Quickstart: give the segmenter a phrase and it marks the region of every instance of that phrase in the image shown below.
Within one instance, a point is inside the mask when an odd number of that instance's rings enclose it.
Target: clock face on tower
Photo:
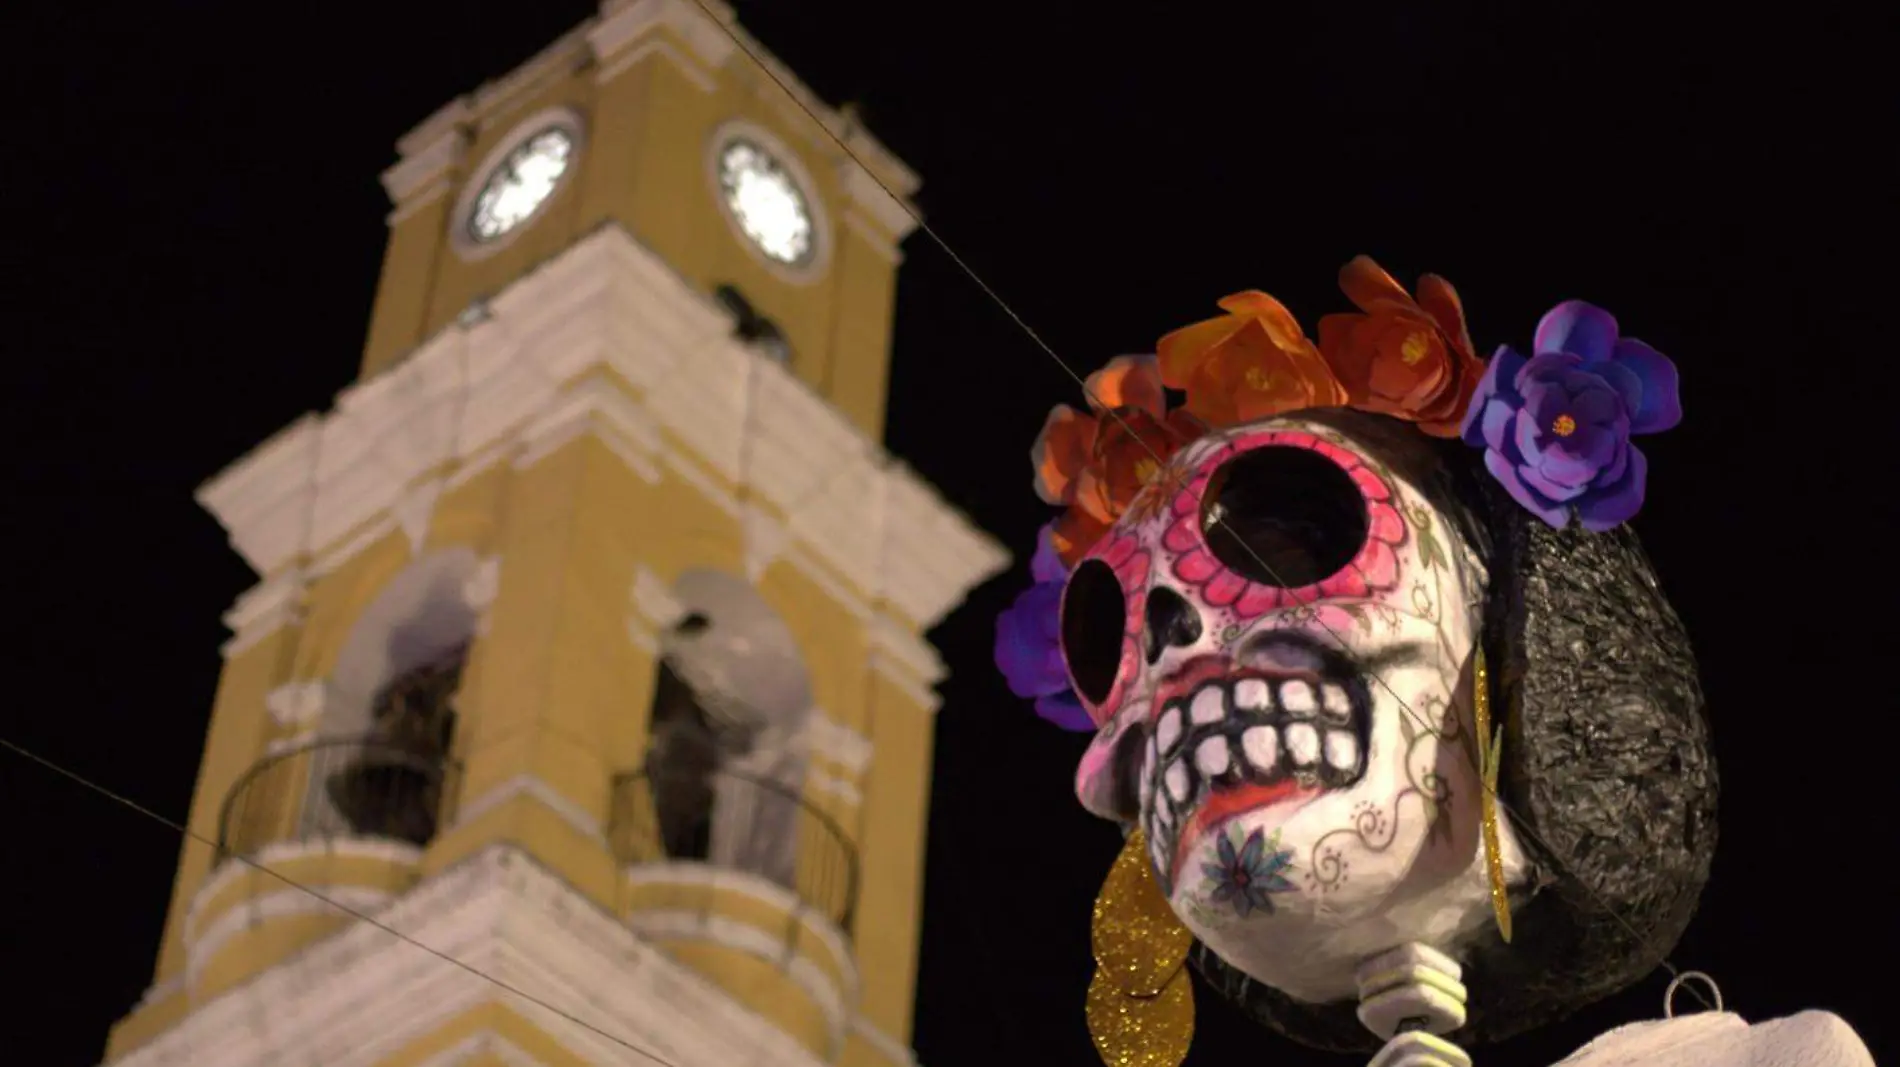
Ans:
[[[573,132],[562,125],[551,125],[529,136],[491,169],[474,201],[467,223],[469,239],[478,244],[493,242],[512,232],[530,218],[552,195],[569,166],[575,147]]]
[[[730,141],[720,151],[716,160],[718,184],[726,206],[742,233],[769,260],[787,267],[805,266],[813,257],[815,237],[811,209],[799,184],[785,165],[753,141],[741,138]]]

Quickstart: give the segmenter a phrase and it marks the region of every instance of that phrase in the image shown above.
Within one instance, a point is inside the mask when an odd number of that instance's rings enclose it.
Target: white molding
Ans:
[[[883,1031],[865,1017],[857,1016],[852,1021],[851,1029],[892,1063],[904,1067],[917,1067],[917,1060],[914,1050]]]
[[[458,805],[454,826],[458,827],[472,822],[487,812],[516,797],[528,796],[543,804],[584,836],[597,841],[604,841],[604,834],[600,822],[541,778],[530,774],[521,774],[507,780],[477,797]]]
[[[856,784],[846,779],[838,777],[816,769],[808,769],[806,773],[806,783],[809,788],[841,799],[855,807],[862,805],[862,793]]]
[[[542,415],[530,422],[519,435],[519,449],[514,458],[515,469],[528,469],[574,440],[592,434],[648,484],[656,484],[664,478],[655,457],[665,445],[660,429],[644,409],[621,387],[605,376],[592,376],[569,385]]]
[[[280,727],[313,727],[321,718],[326,707],[330,703],[331,687],[325,679],[290,682],[279,686],[265,696],[265,705],[273,721]]]
[[[597,59],[604,62],[664,27],[673,31],[695,54],[699,61],[714,69],[722,68],[735,52],[735,45],[722,26],[733,22],[732,8],[719,0],[703,0],[719,19],[709,19],[699,4],[690,0],[607,0],[602,5],[602,17],[593,21],[589,39]]]
[[[431,479],[410,485],[392,509],[392,517],[408,542],[413,555],[420,555],[427,536],[435,508],[443,488],[442,479]]]
[[[221,645],[221,653],[227,659],[237,656],[286,626],[299,625],[303,620],[303,599],[307,576],[294,567],[265,580],[239,596],[222,620],[234,635]]]
[[[947,667],[935,648],[909,628],[887,616],[874,620],[869,633],[873,649],[881,655],[899,665],[923,685],[932,685],[945,679],[948,673]]]
[[[680,475],[734,517],[744,512],[738,498],[719,481],[746,481],[757,498],[785,517],[787,558],[824,564],[811,570],[851,589],[846,604],[889,606],[913,632],[934,624],[973,587],[1009,566],[1008,554],[909,470],[893,460],[791,373],[730,336],[731,319],[616,225],[583,239],[492,298],[490,319],[448,327],[391,370],[344,391],[331,414],[303,418],[199,489],[198,498],[228,529],[233,544],[260,573],[269,575],[314,557],[313,570],[334,568],[397,526],[392,514],[410,485],[439,476],[456,485],[460,466],[523,453],[563,425],[624,444],[617,456],[657,454],[655,468]]]
[[[184,919],[184,940],[188,945],[198,938],[197,928],[203,908],[211,901],[219,898],[232,883],[261,866],[260,877],[282,883],[284,876],[275,871],[275,866],[304,859],[314,855],[327,855],[385,861],[397,865],[413,865],[420,861],[421,851],[413,846],[387,839],[347,837],[325,837],[274,843],[263,847],[246,862],[235,858],[226,859],[213,869],[208,877],[193,894]]]
[[[790,547],[790,533],[785,524],[769,510],[747,502],[742,507],[741,521],[744,545],[744,568],[749,580],[755,583],[759,582],[772,563],[784,556]]]
[[[666,630],[676,624],[685,614],[686,608],[673,594],[668,584],[649,568],[642,565],[637,567],[629,599],[638,614],[656,630]]]
[[[272,758],[286,754],[308,746],[317,734],[313,725],[299,730],[295,733],[277,737],[270,740],[265,744],[264,753],[265,758]]]
[[[883,232],[861,212],[853,208],[847,208],[842,214],[845,228],[860,238],[862,242],[881,258],[894,265],[900,265],[906,260],[903,251],[889,235]]]
[[[334,542],[308,564],[307,571],[312,578],[320,578],[341,569],[348,561],[400,530],[396,515],[384,513],[376,516],[367,524],[357,528],[343,540]]]
[[[327,1067],[368,1067],[482,1004],[502,1003],[519,1012],[588,1064],[624,1065],[633,1057],[625,1045],[587,1029],[594,1027],[682,1067],[725,1067],[745,1063],[770,1063],[778,1067],[822,1067],[818,1057],[708,980],[673,962],[517,849],[497,845],[423,882],[374,916],[377,921],[420,944],[407,944],[372,924],[356,922],[204,1005],[173,1027],[112,1063],[114,1067],[250,1067],[270,1063],[319,1063]],[[558,1008],[561,1014],[536,1006],[480,977],[482,973]]]
[[[823,943],[843,972],[843,987],[834,987],[831,995],[842,1005],[856,1003],[860,980],[848,937],[843,930],[823,915],[813,910],[797,893],[773,881],[739,870],[694,862],[662,862],[631,865],[625,871],[629,888],[645,885],[694,886],[731,892],[778,910],[797,922],[805,931]],[[772,939],[773,951],[765,957],[781,963],[786,954],[784,940]],[[808,961],[811,971],[828,985],[832,984],[822,968]],[[640,911],[635,916],[636,923],[640,916],[672,914],[658,911]],[[842,1014],[837,1021],[840,1030],[844,1024]]]
[[[232,938],[245,931],[275,919],[314,914],[349,913],[370,914],[395,898],[389,891],[355,886],[311,886],[282,889],[253,896],[224,912],[199,932],[187,947],[186,980],[188,987],[196,987],[206,965]]]
[[[915,207],[897,199],[863,166],[854,159],[847,159],[840,167],[840,183],[844,194],[850,204],[861,211],[864,217],[883,231],[885,241],[894,244],[903,240],[921,224],[921,215]]]
[[[828,717],[818,708],[806,720],[807,735],[812,750],[854,775],[861,775],[868,767],[873,755],[873,745],[870,739],[859,732]]]
[[[138,1007],[142,1009],[183,993],[186,988],[186,975],[181,971],[164,980],[152,984],[141,996]]]
[[[673,941],[706,942],[737,951],[782,968],[787,977],[813,1000],[824,1016],[830,1039],[830,1058],[835,1058],[848,1025],[848,1013],[835,984],[817,964],[802,954],[788,955],[785,940],[754,926],[721,916],[686,910],[658,911],[638,911],[629,918],[629,927],[648,940],[660,945]]]
[[[494,146],[470,172],[451,211],[448,223],[449,246],[465,262],[479,262],[499,253],[535,225],[575,182],[582,167],[582,155],[587,150],[589,137],[586,119],[575,109],[562,105],[543,109],[517,121],[512,130]],[[529,215],[495,238],[479,242],[469,235],[467,224],[475,203],[495,170],[507,157],[538,134],[556,128],[566,133],[571,140],[567,164],[553,186]]]
[[[496,555],[490,555],[479,560],[475,569],[464,582],[461,590],[465,605],[480,616],[492,605],[499,591],[501,558]]]
[[[503,1036],[492,1031],[483,1031],[471,1035],[452,1046],[418,1063],[414,1067],[457,1067],[484,1056],[498,1060],[507,1067],[545,1067],[544,1063],[508,1040]]]
[[[474,116],[465,99],[459,97],[445,104],[401,137],[396,144],[397,153],[404,158],[424,153],[442,137],[463,127],[472,121]]]
[[[457,125],[443,130],[431,141],[409,153],[382,173],[381,182],[395,209],[391,217],[392,223],[413,213],[423,205],[436,199],[451,188],[457,169],[464,160],[468,142],[466,133]]]
[[[651,40],[620,53],[602,66],[595,77],[596,84],[605,84],[648,58],[662,57],[669,61],[694,87],[707,94],[717,92],[718,80],[704,67],[666,40]]]
[[[801,287],[813,285],[825,279],[834,257],[836,237],[829,208],[802,157],[774,133],[747,119],[733,118],[717,126],[707,139],[703,160],[707,192],[726,221],[734,239],[744,247],[755,263],[787,283]],[[806,211],[811,244],[804,262],[786,264],[767,255],[746,232],[728,203],[721,184],[720,161],[727,147],[742,140],[761,150],[783,169],[797,189]]]

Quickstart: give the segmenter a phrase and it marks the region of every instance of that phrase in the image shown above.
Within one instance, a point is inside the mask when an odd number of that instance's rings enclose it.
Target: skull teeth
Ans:
[[[1297,679],[1282,683],[1280,694],[1280,706],[1292,715],[1311,715],[1316,707],[1313,689],[1307,682]]]
[[[1359,755],[1359,748],[1356,737],[1347,730],[1332,730],[1325,735],[1324,753],[1326,763],[1337,770],[1348,771],[1357,766]]]
[[[1195,752],[1195,767],[1205,777],[1216,777],[1225,773],[1229,768],[1231,761],[1227,740],[1221,737],[1210,737],[1200,743]]]
[[[1242,735],[1242,746],[1247,762],[1257,768],[1273,768],[1278,766],[1280,747],[1279,731],[1270,726],[1258,726],[1247,729]]]
[[[1330,683],[1323,686],[1321,691],[1324,717],[1334,721],[1345,722],[1349,720],[1351,715],[1351,704],[1350,699],[1342,686]]]
[[[1273,705],[1272,689],[1265,679],[1249,678],[1236,683],[1233,690],[1233,698],[1235,706],[1239,710],[1262,711],[1270,710]]]
[[[1177,707],[1170,707],[1165,711],[1157,725],[1155,741],[1159,751],[1164,754],[1171,752],[1180,738],[1182,730],[1181,713]]]
[[[1157,718],[1152,741],[1144,755],[1140,793],[1157,869],[1165,873],[1179,832],[1206,793],[1244,784],[1268,784],[1289,779],[1310,787],[1343,788],[1354,784],[1365,771],[1368,714],[1364,693],[1356,704],[1347,683],[1248,677],[1207,683],[1188,696],[1168,703]]]
[[[1285,727],[1283,739],[1288,752],[1296,766],[1307,767],[1317,762],[1320,754],[1321,739],[1317,730],[1311,723],[1299,722]]]
[[[1196,693],[1189,706],[1189,717],[1192,724],[1199,726],[1212,724],[1220,721],[1226,716],[1225,695],[1219,687],[1208,686]]]

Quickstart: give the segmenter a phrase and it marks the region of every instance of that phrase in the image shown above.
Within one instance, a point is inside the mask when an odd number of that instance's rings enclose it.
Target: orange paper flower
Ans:
[[[1420,278],[1416,300],[1370,258],[1360,255],[1340,270],[1340,288],[1361,312],[1330,315],[1319,320],[1319,348],[1349,393],[1351,406],[1415,422],[1424,433],[1441,437],[1457,437],[1464,411],[1485,369],[1473,350],[1460,300],[1451,284],[1430,274]]]
[[[1249,291],[1226,297],[1218,305],[1229,314],[1177,330],[1164,337],[1157,346],[1164,384],[1187,392],[1187,410],[1211,425],[1226,426],[1307,408],[1342,406],[1348,401],[1347,391],[1287,309],[1267,293]]]
[[[1067,506],[1068,510],[1055,524],[1051,538],[1065,565],[1073,566],[1131,504],[1172,455],[1206,429],[1182,410],[1168,412],[1160,373],[1152,356],[1121,356],[1113,360],[1086,380],[1087,412],[1060,405],[1052,409],[1032,452],[1038,494],[1046,503]]]

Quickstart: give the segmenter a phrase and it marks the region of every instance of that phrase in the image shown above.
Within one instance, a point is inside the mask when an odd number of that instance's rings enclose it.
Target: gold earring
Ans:
[[[1135,828],[1110,869],[1093,907],[1092,948],[1097,967],[1087,993],[1086,1014],[1091,1036],[1104,1063],[1110,1067],[1179,1067],[1187,1055],[1194,1029],[1194,1007],[1191,982],[1184,963],[1194,938],[1174,913],[1150,870],[1144,833]]]
[[[1508,944],[1512,938],[1512,921],[1504,875],[1499,836],[1497,791],[1504,730],[1501,722],[1493,735],[1491,727],[1489,680],[1482,644],[1475,652],[1474,688],[1473,699],[1476,740],[1482,781],[1480,800],[1481,828],[1492,907],[1503,941]]]

